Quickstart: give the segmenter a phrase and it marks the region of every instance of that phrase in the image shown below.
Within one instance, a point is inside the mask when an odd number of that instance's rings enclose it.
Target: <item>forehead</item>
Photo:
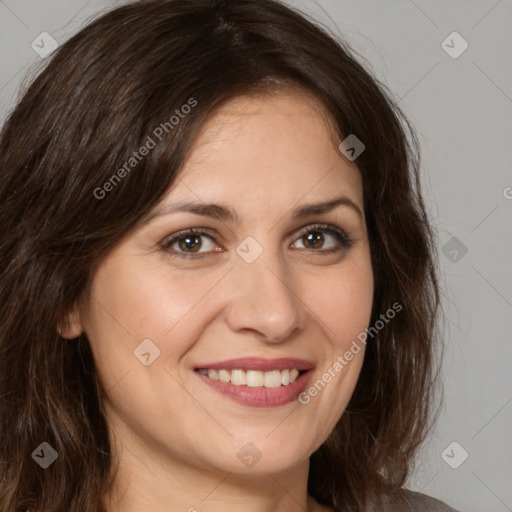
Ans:
[[[207,195],[209,199],[230,197],[235,200],[235,190],[240,198],[248,198],[241,191],[250,189],[253,200],[263,193],[268,198],[282,201],[291,200],[297,201],[306,194],[319,194],[323,195],[341,188],[359,197],[361,192],[360,174],[355,163],[347,161],[338,150],[339,138],[335,131],[331,120],[322,103],[310,94],[294,90],[287,90],[261,95],[254,95],[235,98],[222,106],[203,125],[180,172],[175,191],[187,194]]]

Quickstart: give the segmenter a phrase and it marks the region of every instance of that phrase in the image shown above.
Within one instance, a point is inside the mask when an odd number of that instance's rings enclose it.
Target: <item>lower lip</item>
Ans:
[[[240,404],[253,407],[276,407],[285,405],[296,400],[300,394],[306,387],[312,371],[308,370],[303,373],[292,383],[275,388],[255,387],[251,387],[244,385],[237,386],[230,383],[226,383],[219,380],[214,380],[207,377],[196,371],[194,373],[213,389]]]

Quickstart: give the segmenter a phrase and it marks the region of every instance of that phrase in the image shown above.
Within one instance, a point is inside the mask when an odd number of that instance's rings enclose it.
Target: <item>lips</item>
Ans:
[[[243,358],[202,364],[195,367],[195,372],[205,384],[216,391],[241,404],[254,407],[272,407],[281,406],[294,401],[306,386],[314,367],[313,363],[305,360],[293,358],[266,359],[258,358]]]
[[[294,358],[265,359],[261,358],[239,358],[218,362],[214,362],[197,365],[195,369],[214,369],[219,370],[224,369],[228,370],[239,369],[247,371],[249,370],[266,371],[291,369],[295,368],[301,371],[313,370],[314,364],[306,360]]]

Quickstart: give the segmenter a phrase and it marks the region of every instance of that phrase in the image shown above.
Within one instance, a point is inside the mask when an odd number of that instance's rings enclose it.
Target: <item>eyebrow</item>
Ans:
[[[211,218],[225,222],[240,222],[240,217],[233,209],[221,204],[185,202],[180,202],[168,205],[162,205],[150,212],[140,221],[145,225],[157,218],[179,212],[186,212]],[[339,196],[324,202],[308,204],[299,207],[292,212],[292,219],[298,219],[316,215],[327,213],[340,206],[348,207],[355,211],[363,219],[363,213],[360,207],[356,203],[346,196]]]

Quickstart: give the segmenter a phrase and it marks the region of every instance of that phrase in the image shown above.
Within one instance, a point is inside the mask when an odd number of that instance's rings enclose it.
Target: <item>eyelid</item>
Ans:
[[[167,244],[174,241],[178,238],[191,233],[200,235],[201,234],[205,234],[215,239],[219,238],[219,235],[213,230],[209,228],[198,227],[196,228],[189,228],[183,229],[173,233],[164,239],[163,243]]]

